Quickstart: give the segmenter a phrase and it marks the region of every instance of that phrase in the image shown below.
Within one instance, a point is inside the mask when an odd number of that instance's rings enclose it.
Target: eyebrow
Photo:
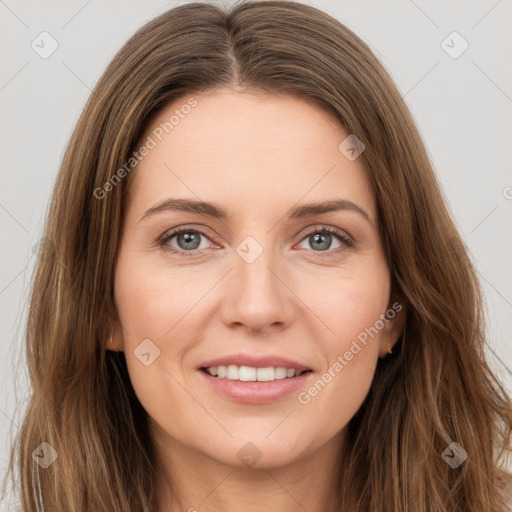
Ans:
[[[226,219],[229,213],[222,207],[212,203],[196,200],[177,198],[168,198],[158,203],[147,210],[141,218],[139,222],[151,215],[164,211],[179,211],[192,213],[209,216],[218,219]],[[303,204],[292,207],[287,213],[289,219],[298,219],[312,217],[320,214],[338,211],[352,211],[358,213],[363,217],[371,224],[371,220],[367,212],[355,203],[351,201],[343,199],[335,199],[315,203]]]

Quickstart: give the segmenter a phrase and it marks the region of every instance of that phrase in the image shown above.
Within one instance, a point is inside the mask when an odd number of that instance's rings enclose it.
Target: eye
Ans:
[[[346,249],[353,246],[353,241],[347,234],[338,228],[328,227],[322,227],[324,226],[316,228],[305,237],[301,243],[307,242],[314,252],[326,252],[335,253]],[[332,247],[332,246],[333,241],[337,242],[338,246]]]
[[[185,226],[174,230],[165,234],[159,241],[159,245],[168,250],[179,255],[195,255],[212,246],[205,242],[201,238],[211,241],[207,233],[199,229]],[[325,252],[329,254],[337,253],[353,246],[354,242],[346,233],[339,229],[332,227],[318,226],[301,240],[301,244],[305,242],[309,243],[311,249],[315,252]],[[337,246],[332,247],[333,241],[337,242]]]
[[[200,251],[209,247],[208,244],[206,246],[202,245],[202,241],[201,238],[209,239],[205,232],[195,229],[184,227],[165,234],[163,238],[159,242],[161,246],[171,250],[174,252],[181,253],[185,252],[195,254],[196,251]]]

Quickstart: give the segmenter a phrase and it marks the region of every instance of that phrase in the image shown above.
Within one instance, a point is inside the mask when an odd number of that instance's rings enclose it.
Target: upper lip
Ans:
[[[310,369],[309,367],[291,359],[275,355],[257,356],[246,354],[234,354],[206,361],[199,366],[203,368],[234,365],[239,366],[246,366],[258,368],[275,367],[282,367],[301,371]]]

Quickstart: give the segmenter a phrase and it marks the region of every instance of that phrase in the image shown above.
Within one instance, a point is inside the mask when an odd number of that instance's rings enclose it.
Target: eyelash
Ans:
[[[300,241],[301,242],[307,238],[316,234],[331,234],[338,238],[339,240],[344,246],[333,249],[329,249],[325,251],[310,251],[317,253],[322,257],[328,257],[337,255],[338,253],[354,246],[354,242],[353,239],[340,229],[332,227],[326,227],[322,226],[321,228],[317,227],[313,230],[302,237]],[[181,257],[194,256],[208,249],[198,249],[191,251],[179,250],[167,244],[173,238],[183,233],[198,233],[209,239],[211,239],[206,232],[200,229],[185,226],[166,233],[158,240],[158,244],[165,250],[169,251]]]

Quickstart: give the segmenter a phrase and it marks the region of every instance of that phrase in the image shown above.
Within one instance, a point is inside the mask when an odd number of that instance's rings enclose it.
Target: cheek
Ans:
[[[175,407],[180,410],[190,406],[190,397],[178,383],[187,384],[183,379],[182,368],[188,352],[200,337],[202,325],[200,321],[202,307],[201,298],[215,283],[214,277],[204,275],[193,277],[190,270],[179,271],[166,269],[147,262],[135,251],[126,250],[120,254],[116,271],[115,284],[115,298],[122,330],[123,348],[132,385],[139,400],[151,417],[161,417],[163,400],[171,400]]]
[[[123,330],[123,344],[128,368],[134,389],[149,413],[152,403],[159,397],[173,395],[175,400],[182,392],[178,383],[189,385],[190,369],[194,362],[190,359],[196,346],[200,344],[211,321],[210,307],[205,295],[215,284],[218,279],[212,274],[191,275],[191,270],[180,271],[133,262],[122,262],[118,267],[116,291],[116,299]],[[145,366],[148,361],[151,365]]]
[[[139,259],[136,254],[132,255],[128,254],[120,255],[116,272],[115,289],[116,302],[124,332],[123,333],[125,343],[139,343],[146,338],[150,338],[160,345],[167,337],[172,337],[174,333],[187,319],[187,312],[197,303],[207,284],[185,272],[170,271]]]
[[[330,301],[324,296],[324,310],[317,313],[335,334],[320,336],[317,339],[324,357],[324,365],[309,386],[301,392],[297,398],[302,407],[303,414],[315,422],[317,418],[324,418],[323,424],[324,434],[328,436],[335,435],[341,428],[345,427],[361,406],[369,390],[374,377],[378,356],[379,331],[372,330],[381,313],[385,312],[386,301],[376,294],[374,289],[358,286],[351,287],[347,286],[331,291]]]
[[[313,385],[304,392],[298,402],[308,406],[314,415],[321,414],[322,410],[332,410],[332,425],[345,425],[356,412],[364,400],[373,379],[378,358],[379,340],[383,333],[384,324],[380,318],[386,311],[388,304],[390,283],[387,268],[383,263],[369,268],[374,268],[373,272],[347,272],[331,278],[316,276],[316,286],[304,288],[300,293],[305,296],[314,316],[319,319],[316,342],[324,357],[324,365]]]
[[[360,269],[348,269],[327,274],[323,273],[308,278],[297,290],[297,295],[304,297],[307,305],[311,312],[310,316],[312,320],[316,317],[318,326],[317,335],[322,328],[323,336],[317,336],[330,360],[349,349],[353,340],[358,340],[362,347],[371,347],[375,349],[372,353],[376,353],[378,349],[377,342],[382,328],[381,315],[385,313],[388,305],[390,286],[389,273],[385,264],[378,261],[378,264],[368,265]],[[377,333],[374,328],[377,323]]]
[[[355,284],[351,287],[348,283],[338,293],[335,311],[331,311],[331,321],[338,341],[332,344],[332,348],[336,347],[337,356],[351,350],[358,354],[358,358],[367,357],[372,357],[378,352],[378,342],[381,330],[375,327],[381,327],[380,316],[385,313],[388,300],[388,287],[380,287],[371,283],[364,286],[360,283]],[[357,352],[357,346],[361,347],[361,352]],[[352,357],[347,354],[348,358]]]

